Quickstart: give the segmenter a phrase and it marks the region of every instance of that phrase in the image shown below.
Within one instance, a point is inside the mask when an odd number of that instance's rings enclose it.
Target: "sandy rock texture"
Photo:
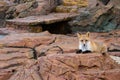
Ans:
[[[5,13],[8,7],[7,1],[6,3],[4,0],[2,1],[0,1],[0,27],[4,26],[5,25],[4,20],[5,22]]]
[[[62,0],[61,4],[59,5],[55,8],[55,12],[63,12],[63,13],[76,12],[77,13],[79,9],[79,8],[86,7],[87,7],[89,3],[88,4],[88,0]]]
[[[73,20],[69,22],[69,27],[71,24],[70,30],[71,28],[71,32],[82,31],[89,31],[104,32],[108,32],[112,30],[120,29],[120,18],[119,13],[120,15],[120,10],[119,6],[120,2],[117,0],[4,0],[0,2],[2,8],[0,8],[0,13],[1,17],[0,22],[0,26],[4,26],[5,28],[5,20],[7,19],[22,18],[30,16],[37,16],[38,18],[38,15],[47,15],[50,13],[76,13],[80,14],[75,18],[72,18]],[[39,32],[43,30],[38,28],[32,31],[36,31],[38,29]],[[51,17],[47,16],[49,20],[49,18]],[[63,19],[62,21],[64,21]],[[24,27],[26,27],[25,25]],[[40,25],[39,27],[41,27]],[[61,27],[60,29],[62,29]]]
[[[119,80],[120,77],[118,76],[120,73],[119,67],[112,59],[108,57],[104,57],[98,54],[83,54],[85,55],[79,54],[81,55],[75,54],[59,54],[57,55],[48,56],[44,57],[40,57],[34,65],[27,67],[26,66],[20,69],[17,73],[12,76],[9,80],[17,79],[18,80],[50,80],[82,80],[80,79],[85,80],[104,79],[111,80],[116,79],[114,80]]]
[[[120,5],[119,1],[115,0],[88,0],[88,4],[89,3],[88,7],[84,9],[80,9],[79,16],[75,18],[77,19],[72,19],[74,20],[70,22],[70,25],[74,26],[72,30],[75,31],[91,31],[102,32],[106,32],[117,29],[120,29],[120,24],[119,26],[120,20],[119,21],[120,17],[119,15],[120,13],[119,3]]]
[[[20,17],[24,17],[32,15],[39,15],[46,14],[50,13],[53,8],[57,6],[58,3],[56,2],[58,1],[52,0],[47,1],[49,0],[19,0],[21,1],[17,0],[19,1],[14,0],[12,1],[13,0],[10,1],[13,5],[10,7],[9,8],[6,13],[7,13],[6,18],[13,18]]]
[[[67,35],[69,36],[62,35],[50,34],[50,33],[46,31],[47,32],[37,33],[27,33],[11,34],[7,35],[3,38],[0,39],[0,79],[3,80],[15,80],[13,79],[20,80],[67,80],[81,80],[79,79],[86,80],[91,80],[95,79],[99,80],[100,79],[115,80],[119,80],[120,70],[120,66],[116,60],[120,60],[118,58],[114,57],[116,59],[114,60],[113,59],[109,56],[104,56],[100,54],[93,53],[83,54],[76,54],[76,50],[78,49],[78,38],[74,35]],[[112,55],[118,56],[120,55],[119,48],[120,44],[119,43],[120,39],[119,35],[119,31],[112,31],[114,32],[106,33],[91,33],[90,35],[93,40],[99,40],[105,42],[108,47],[109,54]]]

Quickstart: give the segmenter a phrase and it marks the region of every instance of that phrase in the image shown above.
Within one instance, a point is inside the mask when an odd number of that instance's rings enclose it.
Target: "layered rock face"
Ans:
[[[57,12],[62,12],[66,13],[73,12],[78,12],[78,10],[79,8],[88,6],[88,0],[62,0],[62,1],[61,5],[57,6],[55,10]]]
[[[117,0],[48,0],[50,1],[46,0],[4,0],[0,2],[1,6],[0,11],[1,18],[0,20],[0,24],[2,27],[4,20],[5,22],[5,18],[9,19],[18,18],[29,16],[43,15],[48,14],[54,11],[57,12],[64,13],[68,12],[67,13],[73,12],[81,14],[77,17],[73,19],[74,20],[70,22],[70,24],[72,27],[72,31],[74,32],[78,30],[79,31],[92,31],[101,32],[105,32],[117,29],[120,29],[120,20],[119,16],[120,12],[119,5],[120,2]]]
[[[5,19],[22,18],[28,16],[38,15],[42,15],[45,14],[43,15],[50,13],[59,3],[59,1],[55,0],[3,0],[1,1],[0,2],[0,26],[4,26],[3,22],[4,23],[5,23]]]
[[[2,17],[9,19],[15,18],[18,17],[16,18],[24,17],[32,15],[39,15],[46,14],[50,13],[52,9],[53,9],[57,6],[58,2],[59,1],[51,0],[47,1],[49,0],[2,0],[4,1],[0,1],[0,12],[1,16],[0,14],[1,19],[4,19]]]
[[[104,56],[100,54],[93,53],[83,54],[76,54],[76,50],[78,49],[78,39],[75,34],[70,36],[60,35],[51,34],[48,32],[44,32],[40,33],[27,33],[11,34],[1,39],[0,40],[0,80],[49,80],[77,80],[92,80],[96,79],[119,80],[120,77],[117,75],[120,75],[120,65],[114,60],[109,56]],[[98,33],[91,33],[91,36],[93,40],[99,40],[105,42],[108,47],[109,52],[111,55],[115,55],[119,56],[120,52],[120,47],[120,42],[119,31],[115,31],[115,32],[96,34]],[[117,51],[119,52],[115,52],[115,50]]]
[[[89,54],[82,55],[72,54],[57,54],[59,55],[55,55],[44,57],[42,57],[37,60],[37,62],[35,62],[30,66],[28,66],[28,65],[20,69],[17,73],[12,76],[9,80],[15,80],[13,79],[22,80],[94,80],[94,79],[98,80],[102,79],[113,80],[119,80],[120,76],[119,77],[120,71],[119,66],[115,63],[114,62],[111,58],[107,57],[102,57],[101,55]]]
[[[6,3],[4,0],[2,1],[0,1],[0,27],[4,25],[5,23],[4,24],[5,17],[5,13],[8,7],[7,1]]]
[[[6,27],[9,28],[7,27],[11,28],[10,27],[21,30],[25,30],[31,32],[41,32],[47,30],[54,33],[69,33],[67,32],[71,29],[67,28],[70,26],[67,24],[67,21],[70,21],[72,18],[77,16],[77,14],[75,13],[51,13],[47,15],[33,16],[31,16],[23,18],[14,19],[6,20]]]
[[[114,1],[116,0],[89,0],[89,4],[88,8],[85,9],[87,10],[83,10],[78,17],[71,22],[69,23],[74,26],[78,26],[78,28],[74,29],[74,28],[72,29],[76,31],[76,29],[83,31],[92,31],[103,32],[110,31],[115,29],[119,29],[120,28],[119,25],[120,27],[119,23],[120,15],[119,17],[120,11],[119,6],[119,2],[118,0]]]
[[[32,15],[36,15],[49,14],[47,13],[51,12],[52,9],[56,7],[58,3],[56,2],[58,1],[52,0],[47,1],[49,0],[17,0],[19,1],[13,0],[14,1],[11,0],[11,3],[13,3],[13,6],[12,6],[8,9],[6,13],[7,13],[6,18],[13,18],[20,17],[24,17]]]

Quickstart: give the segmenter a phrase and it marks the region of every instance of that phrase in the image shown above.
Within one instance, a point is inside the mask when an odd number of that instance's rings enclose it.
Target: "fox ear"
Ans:
[[[88,32],[86,34],[88,38],[90,36],[90,32]]]
[[[77,33],[77,35],[80,39],[81,37],[81,33]]]

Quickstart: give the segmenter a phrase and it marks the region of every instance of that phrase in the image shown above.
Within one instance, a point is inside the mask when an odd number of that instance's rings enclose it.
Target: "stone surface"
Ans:
[[[28,31],[26,30],[19,30],[12,28],[0,28],[0,34],[3,35],[1,34],[5,35],[10,34],[23,33],[28,33]]]
[[[7,10],[8,6],[7,2],[3,0],[4,1],[0,1],[0,27],[4,26],[5,22],[4,24],[5,16],[5,11]]]
[[[120,63],[120,57],[118,56],[110,56],[111,58],[115,60],[119,65]]]
[[[37,34],[33,33],[29,34],[31,33],[23,33],[19,34],[15,33],[14,34],[12,33],[8,35],[1,39],[0,40],[0,65],[1,63],[0,68],[0,80],[8,80],[11,76],[11,75],[15,74],[18,70],[20,68],[24,65],[28,64],[30,61],[34,61],[37,57],[36,52],[34,49],[35,46],[38,46],[44,44],[48,44],[52,42],[51,40],[53,39],[50,39],[54,37],[50,36],[52,34],[47,33],[49,32],[45,32],[43,33]],[[39,37],[41,36],[42,38]]]
[[[83,31],[92,31],[101,32],[105,32],[117,29],[119,29],[119,12],[120,14],[119,10],[120,11],[117,5],[118,5],[119,1],[118,2],[114,0],[106,0],[108,1],[104,0],[88,0],[89,4],[89,5],[86,9],[79,13],[81,14],[75,19],[71,22],[69,23],[73,26],[78,26],[76,27],[71,28],[74,30],[72,31],[78,31],[76,30]],[[114,6],[115,5],[117,6]]]
[[[6,18],[10,19],[13,18],[20,17],[24,17],[34,15],[41,15],[50,13],[52,10],[52,9],[56,7],[58,3],[56,2],[58,1],[52,0],[48,0],[50,1],[44,0],[26,0],[28,1],[24,0],[19,0],[21,1],[17,0],[19,1],[14,0],[10,0],[12,1],[8,1],[14,4],[13,5],[9,7],[8,11],[6,12],[7,14],[6,13]]]
[[[3,11],[5,11],[7,7],[7,5],[8,5],[6,1],[2,0],[4,1],[0,1],[0,12]]]
[[[48,15],[36,16],[31,16],[23,18],[16,19],[10,20],[6,20],[7,22],[8,23],[20,25],[31,25],[44,24],[51,24],[57,22],[65,21],[70,19],[76,16],[77,16],[77,14],[65,13],[52,13]]]
[[[76,50],[78,49],[78,39],[75,33],[75,35],[70,34],[72,35],[65,36],[67,35],[62,35],[50,34],[49,32],[35,33],[12,33],[8,35],[7,34],[4,38],[0,39],[0,79],[3,80],[12,80],[16,79],[21,80],[48,80],[46,79],[53,80],[64,80],[66,79],[71,80],[69,79],[75,80],[73,79],[79,80],[80,78],[83,80],[105,79],[110,80],[119,80],[120,70],[119,60],[120,58],[114,56],[119,56],[119,50],[120,52],[119,46],[120,46],[119,42],[120,36],[120,32],[118,29],[117,31],[113,31],[108,33],[91,33],[90,35],[93,40],[95,40],[105,42],[106,45],[108,45],[109,55],[115,55],[111,58],[108,56],[104,56],[100,54],[93,53],[83,54],[76,54]]]
[[[1,70],[0,73],[0,80],[8,80],[11,76],[12,74],[13,76],[13,72],[8,70]]]
[[[19,68],[24,65],[28,63],[27,62],[29,59],[34,57],[33,54],[33,53],[32,49],[22,48],[0,48],[0,80],[8,80],[11,76],[12,75],[17,72],[18,68]],[[32,56],[27,56],[31,54],[32,54]]]
[[[101,79],[114,80],[119,80],[120,77],[117,75],[120,75],[120,69],[119,65],[118,65],[109,57],[104,57],[98,54],[99,55],[91,54],[83,54],[85,55],[79,54],[81,55],[75,54],[57,54],[57,55],[42,57],[39,58],[35,64],[35,62],[29,66],[30,65],[27,65],[20,69],[17,73],[12,76],[9,80],[17,79],[18,80],[51,80],[81,80],[79,79],[86,80],[92,80],[97,79],[97,80]],[[93,62],[94,60],[94,64]]]
[[[10,35],[6,35],[6,37],[2,38],[0,41],[1,46],[3,46],[10,47],[8,46],[15,47],[24,47],[35,48],[39,55],[42,51],[49,49],[49,48],[53,48],[47,52],[48,54],[51,53],[55,53],[60,51],[60,48],[61,48],[62,48],[65,53],[74,53],[78,48],[78,38],[73,36],[77,36],[75,35],[70,37],[70,36],[61,35],[57,35],[51,34],[47,32],[42,32],[44,33],[21,33],[17,34],[11,33]],[[120,31],[118,30],[119,31],[115,31],[107,33],[91,33],[90,35],[92,39],[98,42],[98,41],[102,42],[101,41],[105,43],[108,47],[109,52],[112,53],[118,51],[120,51],[120,47],[118,46],[120,46],[119,42],[120,44],[120,39],[119,35]],[[59,48],[57,47],[53,47],[55,46],[57,46],[61,47]],[[6,32],[5,34],[7,34]]]
[[[80,7],[87,6],[88,4],[88,0],[63,0],[63,5],[67,6],[71,6],[76,5]]]
[[[74,13],[72,12],[77,13],[78,11],[78,7],[76,6],[66,6],[60,5],[61,6],[57,6],[55,9],[55,13],[56,12],[60,13],[58,12],[67,13]]]
[[[109,54],[111,55],[120,57],[120,52],[110,52]]]
[[[101,41],[99,42],[103,42],[108,46],[108,50],[110,54],[114,54],[113,53],[119,56],[120,47],[118,46],[120,46],[119,42],[120,44],[119,29],[118,31],[114,31],[109,33],[91,33],[90,35],[92,39],[93,40],[98,42]],[[60,35],[59,36],[57,35],[55,40],[53,44],[49,45],[38,46],[36,49],[36,50],[38,53],[38,54],[42,52],[43,50],[43,52],[48,49],[54,46],[60,46],[63,50],[65,53],[74,53],[78,48],[78,39],[75,37],[66,36]],[[45,53],[48,54],[59,52],[58,53],[60,52],[61,53],[59,48],[54,48]],[[117,52],[118,50],[118,54]]]
[[[24,48],[25,47],[32,48],[36,46],[38,46],[44,44],[49,44],[54,40],[54,36],[53,36],[47,32],[42,32],[44,33],[37,33],[39,34],[35,33],[20,33],[22,34],[18,33],[20,34],[14,34],[16,35],[11,34],[5,37],[0,40],[0,44],[4,46],[2,47],[23,47]]]
[[[66,36],[67,35],[62,35],[50,34],[49,32],[35,33],[20,33],[23,32],[28,32],[24,30],[17,30],[17,31],[13,29],[2,28],[1,30],[0,28],[0,34],[5,35],[5,37],[1,38],[0,39],[0,80],[81,80],[79,79],[86,80],[119,80],[120,78],[120,45],[120,30],[117,30],[106,33],[91,33],[90,36],[91,36],[93,40],[101,41],[105,43],[108,47],[108,52],[111,56],[103,56],[100,54],[92,53],[94,54],[76,54],[76,50],[78,49],[78,38],[73,34]],[[119,9],[119,1],[117,0],[111,0],[108,2],[109,0],[100,0],[102,1],[94,0],[88,0],[89,5],[85,8],[79,9],[80,15],[79,20],[80,18],[80,24],[78,25],[85,27],[86,31],[89,31],[86,29],[91,29],[91,25],[95,30],[95,27],[98,31],[102,30],[102,32],[107,29],[107,31],[109,31],[120,27]],[[48,14],[56,5],[58,3],[57,0],[39,0],[33,1],[35,0],[2,0],[5,1],[9,1],[4,4],[8,3],[11,4],[9,9],[7,10],[7,14],[6,18],[10,18],[21,17],[29,15],[31,15]],[[55,20],[49,22],[50,18],[45,18],[49,21],[45,23],[47,24],[51,23],[56,22]],[[4,9],[2,13],[0,13],[2,19],[4,19],[4,13],[3,13],[5,9],[3,8]],[[28,19],[30,18],[26,19],[21,23],[25,22],[25,20],[30,20]],[[34,13],[37,12],[37,11],[42,13]],[[59,16],[59,17],[63,17],[63,15]],[[36,18],[31,18],[34,19],[39,19],[35,17]],[[56,16],[57,15],[53,16],[59,18]],[[0,6],[0,10],[2,10],[1,8]],[[87,20],[85,20],[86,18],[87,16]],[[105,23],[103,22],[101,21],[105,21]],[[14,25],[14,27],[18,27],[16,26]],[[24,8],[20,8],[23,7],[24,5]],[[69,0],[72,1],[74,0]],[[17,20],[19,19],[14,19]],[[13,25],[8,25],[11,26]],[[37,30],[39,29],[34,29]]]
[[[59,12],[68,13],[74,12],[77,13],[79,9],[79,8],[83,7],[87,7],[88,5],[88,0],[62,0],[64,1],[60,4],[62,5],[60,5],[55,8],[55,12]]]
[[[55,42],[49,45],[44,45],[36,47],[36,50],[38,54],[38,56],[41,55],[42,52],[45,52],[46,55],[53,54],[57,54],[55,53],[59,54],[62,54],[61,49],[58,48],[58,47],[53,47],[55,46],[59,46],[61,48],[62,48],[63,52],[66,53],[75,53],[78,48],[77,44],[78,46],[78,41],[76,37],[72,37],[60,35],[55,37],[57,38],[53,41]],[[48,49],[51,49],[49,51],[45,51]]]
[[[43,15],[48,14],[53,11],[54,8],[58,5],[58,1],[56,0],[48,0],[50,1],[46,0],[3,0],[1,1],[0,2],[0,27],[5,27],[5,19],[6,19],[21,18],[29,16]]]
[[[35,16],[48,14],[56,10],[58,12],[77,12],[80,14],[75,20],[74,18],[72,22],[69,23],[73,26],[76,26],[72,28],[73,32],[78,30],[85,31],[92,31],[103,32],[110,31],[116,29],[120,29],[120,24],[119,12],[120,14],[119,1],[117,0],[48,0],[26,0],[28,1],[22,0],[4,0],[0,2],[2,8],[0,8],[2,11],[2,12],[0,11],[1,18],[0,20],[0,24],[1,26],[4,25],[5,18],[9,19],[18,18],[22,18],[28,16]],[[35,30],[40,29],[36,32],[40,32],[43,30],[40,28],[38,28],[32,31],[37,31]],[[80,8],[83,6],[85,6],[84,8]],[[5,4],[4,6],[2,5]],[[6,5],[7,3],[7,7]],[[16,26],[15,24],[14,26]],[[24,27],[26,27],[25,25]],[[30,30],[31,32],[31,29]]]
[[[38,7],[30,11],[31,15],[39,15],[48,14],[53,11],[54,8],[58,5],[60,0],[48,0],[50,1],[46,0],[37,0],[38,4]],[[36,12],[38,13],[35,13]]]
[[[33,16],[31,16],[23,18],[14,19],[8,20],[6,20],[6,27],[11,27],[17,29],[30,31],[28,32],[41,32],[45,29],[43,28],[46,28],[45,30],[51,28],[52,30],[52,27],[54,31],[54,29],[58,30],[59,29],[61,31],[65,32],[65,28],[66,30],[69,25],[68,26],[67,21],[68,21],[77,16],[77,14],[75,13],[51,13],[47,15]],[[65,22],[66,22],[65,25],[64,22]],[[57,23],[59,24],[55,24],[56,23]],[[63,23],[64,25],[63,27]],[[58,27],[56,26],[58,25]],[[46,27],[50,27],[48,28]]]

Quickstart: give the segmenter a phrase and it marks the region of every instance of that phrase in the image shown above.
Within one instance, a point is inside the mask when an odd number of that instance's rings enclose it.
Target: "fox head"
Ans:
[[[88,32],[85,34],[77,33],[77,34],[79,41],[79,49],[83,51],[83,52],[88,50],[92,50],[90,48],[90,33]]]
[[[88,32],[85,34],[77,33],[77,35],[79,39],[80,42],[84,44],[86,44],[90,39],[89,35],[91,34]]]

